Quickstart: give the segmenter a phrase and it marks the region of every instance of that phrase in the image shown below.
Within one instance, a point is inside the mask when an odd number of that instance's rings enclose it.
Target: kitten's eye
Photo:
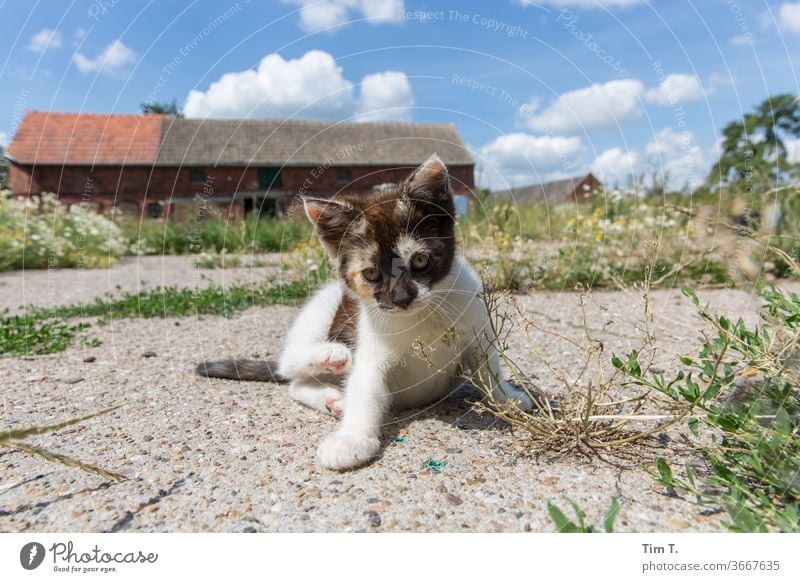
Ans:
[[[411,265],[412,269],[419,271],[426,269],[429,265],[429,257],[424,254],[415,254],[411,260]]]
[[[380,273],[375,267],[369,267],[371,268],[364,269],[361,274],[367,281],[372,282],[377,282],[381,277]]]

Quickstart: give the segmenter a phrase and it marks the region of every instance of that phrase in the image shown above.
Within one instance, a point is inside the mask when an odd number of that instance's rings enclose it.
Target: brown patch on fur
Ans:
[[[360,297],[364,299],[369,299],[373,297],[373,284],[364,280],[358,271],[348,271],[345,277],[345,279],[349,288]]]
[[[354,348],[357,342],[357,328],[358,324],[359,310],[357,302],[345,293],[337,309],[328,334],[329,341],[338,342],[345,344],[349,347]]]

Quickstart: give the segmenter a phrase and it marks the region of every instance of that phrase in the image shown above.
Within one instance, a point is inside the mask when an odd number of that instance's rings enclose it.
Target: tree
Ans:
[[[778,185],[786,180],[793,167],[788,161],[785,139],[800,136],[800,98],[790,94],[785,94],[770,97],[760,104],[753,113],[745,114],[741,121],[732,122],[723,129],[723,136],[720,158],[714,166],[708,180],[710,184],[723,184],[740,188],[746,191],[765,189]]]
[[[171,103],[161,102],[141,103],[140,107],[143,114],[160,114],[173,115],[177,117],[183,117],[183,115],[178,109],[176,101],[173,99]]]

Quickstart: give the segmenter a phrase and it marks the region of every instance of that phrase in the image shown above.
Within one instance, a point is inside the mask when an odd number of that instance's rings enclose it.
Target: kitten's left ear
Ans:
[[[452,199],[449,173],[446,166],[436,153],[435,153],[413,172],[407,181],[407,192],[410,197],[417,198],[426,199],[430,201],[440,201]]]
[[[330,254],[335,257],[338,253],[341,242],[346,235],[357,215],[355,208],[349,202],[332,198],[321,198],[310,196],[302,196],[306,215],[315,227],[316,232]]]

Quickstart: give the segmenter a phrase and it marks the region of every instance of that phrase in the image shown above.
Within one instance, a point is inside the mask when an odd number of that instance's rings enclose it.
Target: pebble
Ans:
[[[83,381],[85,377],[79,376],[70,376],[66,378],[63,381],[68,384],[75,384]]]
[[[446,496],[446,500],[449,505],[453,506],[457,506],[463,504],[463,500],[458,496],[454,494],[450,493],[449,492]]]
[[[244,534],[245,533],[257,533],[257,529],[252,526],[248,526],[243,529]]]
[[[380,515],[374,511],[367,511],[366,513],[368,517],[368,521],[370,526],[376,528],[380,526],[382,522]]]
[[[462,449],[458,448],[448,448],[444,451],[448,454],[457,454],[462,453]]]
[[[152,351],[146,351],[143,353],[143,357],[146,358],[152,358],[157,357],[157,356],[156,352]]]
[[[92,363],[96,361],[96,357],[94,356],[88,356],[83,359],[83,362],[88,363]]]

